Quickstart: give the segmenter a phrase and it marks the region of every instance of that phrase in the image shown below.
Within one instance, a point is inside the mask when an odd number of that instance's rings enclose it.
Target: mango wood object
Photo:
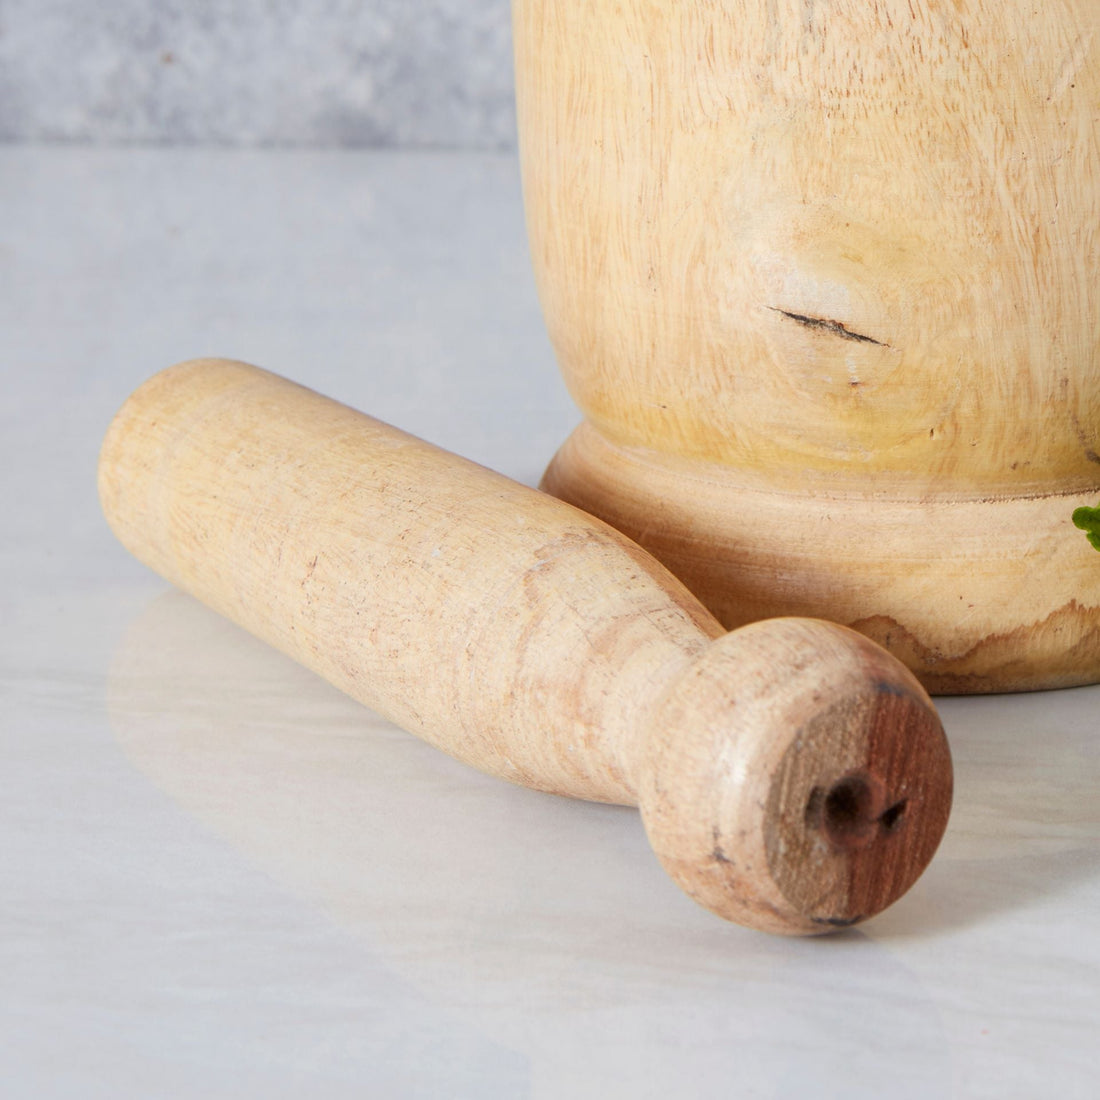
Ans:
[[[875,0],[825,3],[820,0],[513,0],[518,114],[529,236],[544,313],[565,378],[586,419],[545,474],[545,489],[611,522],[665,563],[729,628],[771,614],[810,614],[851,625],[897,654],[935,692],[978,692],[1066,686],[1100,680],[1100,558],[1070,520],[1076,509],[1100,502],[1100,6],[1097,0]]]
[[[778,933],[817,933],[849,925],[880,911],[910,887],[932,857],[947,823],[953,785],[949,751],[932,704],[910,672],[869,640],[840,626],[794,618],[761,623],[727,634],[686,589],[636,545],[597,519],[255,367],[202,359],[158,373],[128,400],[109,429],[101,455],[98,484],[105,513],[121,541],[147,565],[352,695],[462,761],[519,784],[579,798],[638,805],[653,847],[668,872],[696,900],[726,918]]]

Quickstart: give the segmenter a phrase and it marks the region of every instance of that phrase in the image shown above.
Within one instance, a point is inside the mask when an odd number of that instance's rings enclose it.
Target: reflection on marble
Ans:
[[[707,1096],[736,1082],[736,1095],[787,1096],[813,1082],[814,1096],[1014,1095],[1010,1088],[1041,1073],[1025,1042],[1056,1002],[1061,1043],[1084,1050],[1100,998],[1095,987],[1096,933],[1061,904],[1068,893],[1096,899],[1100,832],[1089,799],[1100,778],[1100,757],[1083,717],[1099,695],[1087,688],[1035,736],[1052,697],[945,701],[945,717],[954,734],[960,785],[954,822],[938,860],[910,895],[863,930],[824,941],[783,941],[723,924],[682,897],[653,860],[634,811],[572,802],[508,786],[465,768],[373,715],[181,594],[169,593],[148,605],[117,650],[108,683],[111,728],[130,761],[176,803],[296,895],[314,902],[371,949],[410,1005],[428,1003],[476,1028],[493,1044],[530,1060],[533,1096],[680,1095],[689,1081]],[[1068,1057],[1057,1069],[1065,1096],[1086,1085],[1085,1065]],[[1026,931],[1029,942],[1013,951],[1013,971],[998,974],[995,958]],[[1067,933],[1088,934],[1088,960],[1076,955]],[[1010,994],[1022,979],[1031,992],[1025,1002]]]

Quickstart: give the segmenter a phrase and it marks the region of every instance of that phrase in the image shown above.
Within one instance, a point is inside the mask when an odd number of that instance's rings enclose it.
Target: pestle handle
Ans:
[[[147,565],[348,693],[466,763],[521,784],[565,795],[640,806],[647,831],[663,865],[689,894],[724,917],[779,933],[819,932],[854,923],[884,908],[911,885],[931,858],[945,828],[951,797],[951,760],[936,712],[911,674],[871,642],[843,628],[811,620],[772,620],[727,634],[673,576],[624,536],[585,513],[257,368],[225,360],[196,360],[162,371],[139,388],[114,419],[103,445],[98,479],[104,511],[120,540]]]

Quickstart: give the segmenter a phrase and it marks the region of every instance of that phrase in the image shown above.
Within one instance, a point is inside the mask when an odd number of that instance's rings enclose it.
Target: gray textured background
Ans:
[[[112,143],[510,148],[515,141],[508,0],[0,0],[0,140]]]

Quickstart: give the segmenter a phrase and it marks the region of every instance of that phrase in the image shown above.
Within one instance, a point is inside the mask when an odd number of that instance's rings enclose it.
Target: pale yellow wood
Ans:
[[[977,691],[1054,686],[1100,679],[1100,558],[1069,520],[1076,507],[1100,501],[1100,8],[1096,0],[883,0],[825,3],[814,0],[514,0],[518,110],[529,233],[541,299],[558,360],[589,425],[558,458],[545,487],[613,522],[663,560],[730,626],[744,614],[811,613],[852,624],[892,648],[938,691]]]
[[[824,622],[790,619],[759,623],[728,635],[678,581],[634,544],[597,519],[256,368],[228,361],[200,360],[162,371],[132,396],[111,425],[101,455],[99,481],[104,511],[123,543],[152,568],[369,705],[463,761],[515,782],[571,796],[639,805],[653,846],[666,868],[688,893],[724,917],[780,933],[814,933],[853,923],[882,909],[907,889],[931,859],[945,827],[951,799],[951,765],[942,728],[926,695],[907,669],[858,634]]]

